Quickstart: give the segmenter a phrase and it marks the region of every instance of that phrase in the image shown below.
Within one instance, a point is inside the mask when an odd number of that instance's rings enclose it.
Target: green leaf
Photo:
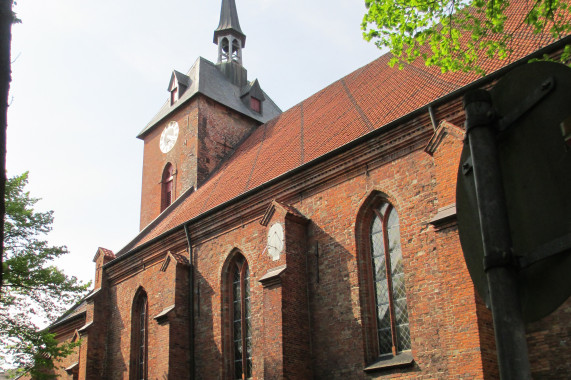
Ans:
[[[509,42],[517,38],[514,34],[527,24],[536,33],[550,34],[554,38],[559,39],[571,33],[571,2],[559,0],[535,0],[529,3],[530,8],[527,14],[519,15],[519,20],[509,21],[506,11],[510,3],[508,0],[437,0],[365,0],[366,11],[361,26],[365,40],[374,42],[379,49],[386,49],[393,54],[392,64],[410,62],[420,58],[429,66],[438,66],[443,71],[470,71],[485,75],[480,63],[485,58],[505,59],[510,56]],[[515,23],[521,26],[515,28],[511,27],[512,32],[505,29],[509,22]]]

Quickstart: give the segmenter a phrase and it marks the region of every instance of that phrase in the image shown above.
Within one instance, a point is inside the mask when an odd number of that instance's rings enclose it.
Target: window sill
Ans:
[[[405,351],[407,352],[402,352],[395,356],[391,355],[386,355],[382,356],[375,362],[364,368],[364,372],[369,372],[376,371],[384,369],[402,367],[409,366],[413,364],[414,360],[411,351]]]
[[[457,218],[456,205],[455,203],[439,209],[437,214],[431,219],[429,223],[433,225],[437,230],[446,228],[457,223]]]

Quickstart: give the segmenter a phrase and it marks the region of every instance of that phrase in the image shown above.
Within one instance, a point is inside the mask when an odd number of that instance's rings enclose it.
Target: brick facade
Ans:
[[[88,297],[83,323],[61,327],[60,339],[68,339],[75,328],[83,340],[77,354],[64,362],[78,361],[78,379],[134,379],[134,368],[140,363],[134,353],[135,334],[142,329],[133,318],[137,296],[144,293],[148,301],[144,335],[147,379],[234,379],[236,356],[234,298],[231,270],[237,259],[247,264],[250,280],[252,379],[498,379],[498,370],[491,314],[475,290],[466,267],[458,235],[455,211],[456,177],[465,134],[462,96],[469,86],[489,86],[501,73],[474,85],[475,77],[446,76],[422,67],[402,71],[387,69],[385,56],[327,88],[265,124],[198,93],[142,135],[145,142],[141,215],[141,233],[116,255],[97,251],[95,291]],[[398,218],[411,347],[386,355],[380,355],[376,298],[371,251],[371,225],[377,205],[390,203]],[[527,325],[533,378],[565,378],[571,371],[571,300],[545,319]],[[175,196],[179,201],[160,214],[160,178],[167,161],[175,167]],[[180,132],[174,148],[164,155],[159,149],[160,134],[169,121],[178,121]],[[283,230],[283,251],[274,257],[268,250],[268,231],[278,223]]]
[[[440,207],[453,201],[450,177],[455,177],[463,135],[462,129],[445,121],[439,128],[448,130],[431,155],[424,150],[435,133],[425,115],[408,124],[407,142],[372,154],[352,151],[345,152],[341,161],[367,160],[369,166],[355,165],[334,169],[329,161],[314,170],[325,174],[306,193],[282,194],[281,203],[251,202],[237,205],[224,216],[215,214],[199,225],[191,227],[191,241],[195,267],[195,379],[229,379],[231,361],[228,357],[229,325],[225,317],[228,296],[224,291],[225,266],[234,251],[239,251],[247,260],[252,275],[253,378],[323,379],[370,378],[440,378],[493,379],[498,377],[490,315],[472,286],[463,258],[454,221],[438,228],[429,223]],[[131,314],[133,299],[138,288],[144,288],[149,298],[149,378],[186,378],[189,372],[188,325],[188,265],[172,262],[162,271],[168,252],[178,252],[188,257],[185,233],[180,231],[108,267],[108,328],[106,344],[105,379],[128,379]],[[359,249],[365,238],[359,231],[360,220],[375,196],[389,201],[399,213],[414,363],[410,366],[390,368],[369,372],[364,370],[375,358],[369,354],[376,338],[367,335],[367,321],[373,317],[367,308],[366,255]],[[550,318],[551,328],[546,331],[547,321],[530,325],[530,350],[535,375],[565,373],[569,362],[550,359],[545,353],[552,344],[566,348],[569,306],[563,306]],[[265,253],[267,230],[275,221],[285,226],[285,253],[275,262]],[[151,317],[176,304],[176,311],[166,324],[158,323]],[[287,268],[275,280],[265,283],[258,281],[270,271],[283,266]],[[259,223],[272,204],[276,210],[265,226]],[[282,185],[292,186],[306,177],[306,172]],[[369,143],[380,144],[398,136],[393,134]],[[288,204],[297,214],[292,214],[282,204]]]
[[[270,203],[257,199],[243,202],[190,228],[195,278],[195,330],[194,379],[228,379],[231,365],[228,357],[229,323],[225,318],[228,297],[223,292],[225,264],[233,251],[238,250],[248,261],[251,273],[253,344],[253,377],[258,379],[437,378],[493,379],[498,377],[490,315],[475,292],[464,262],[454,221],[438,228],[429,223],[441,207],[453,202],[453,187],[462,141],[462,129],[445,122],[440,128],[449,130],[431,155],[424,150],[434,133],[426,115],[408,124],[407,141],[372,154],[357,150],[344,153],[340,161],[367,162],[367,166],[355,164],[339,168],[327,160],[309,174],[322,173],[303,194],[272,189],[268,191],[305,217],[302,222],[280,206],[265,227],[259,223]],[[95,296],[86,318],[96,321],[97,305],[106,293],[104,316],[98,324],[108,330],[100,334],[93,324],[83,338],[80,363],[96,359],[100,366],[82,367],[80,378],[128,379],[132,304],[137,289],[144,288],[149,298],[149,379],[161,378],[178,379],[190,377],[188,298],[188,265],[173,260],[162,270],[170,251],[189,257],[184,231],[179,231],[106,268],[106,292]],[[366,255],[359,249],[367,238],[358,230],[362,215],[374,197],[385,199],[395,207],[399,215],[412,345],[413,365],[368,372],[363,370],[376,358],[371,357],[371,346],[375,345],[375,338],[366,332],[372,317],[366,283]],[[546,320],[529,325],[530,354],[536,378],[564,378],[570,369],[569,338],[569,302]],[[275,221],[285,225],[285,253],[275,262],[265,253],[267,230]],[[269,285],[259,281],[268,271],[285,265],[286,270]],[[174,304],[176,309],[161,324],[152,318]],[[290,187],[312,175],[301,173],[280,185]],[[393,134],[368,143],[380,144],[397,136]],[[97,341],[104,353],[93,345],[94,334],[104,338]],[[547,355],[551,348],[559,349],[557,356]]]

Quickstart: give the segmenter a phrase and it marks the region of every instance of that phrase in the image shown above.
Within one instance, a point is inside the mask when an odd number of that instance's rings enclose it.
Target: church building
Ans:
[[[507,31],[514,31],[516,45],[509,61],[482,58],[487,77],[466,73],[445,73],[416,61],[400,69],[388,67],[388,53],[283,112],[242,64],[247,38],[240,25],[235,0],[222,0],[220,20],[212,39],[218,50],[216,63],[199,56],[188,72],[165,73],[166,102],[137,136],[144,144],[140,232],[118,253],[100,247],[95,254],[95,287],[83,302],[50,326],[58,339],[82,342],[75,353],[57,364],[60,379],[96,380],[215,379],[499,379],[491,313],[475,290],[467,269],[459,241],[455,202],[456,178],[465,136],[463,94],[472,89],[489,87],[509,70],[543,54],[555,54],[571,39],[553,40],[548,34],[537,34],[519,24],[526,13],[526,1],[515,1],[508,9]],[[571,300],[549,316],[527,325],[529,354],[534,379],[563,379],[571,372]]]

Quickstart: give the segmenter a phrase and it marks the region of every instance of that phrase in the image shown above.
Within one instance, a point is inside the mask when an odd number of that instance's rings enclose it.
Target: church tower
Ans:
[[[224,160],[230,156],[241,141],[260,125],[279,115],[281,111],[262,89],[257,79],[250,81],[242,61],[246,38],[240,27],[235,0],[222,0],[219,25],[214,32],[214,42],[218,47],[217,64],[199,57],[186,74],[173,70],[168,83],[168,98],[159,111],[137,136],[144,141],[140,229],[144,228],[176,205],[176,201],[203,185]]]

